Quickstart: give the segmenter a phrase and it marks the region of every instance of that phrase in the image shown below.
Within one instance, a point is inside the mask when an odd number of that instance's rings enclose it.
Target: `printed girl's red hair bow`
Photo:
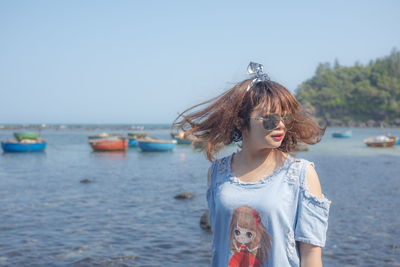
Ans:
[[[253,209],[252,212],[253,218],[254,218],[256,222],[256,226],[258,226],[261,222],[261,218],[259,214],[256,210]]]

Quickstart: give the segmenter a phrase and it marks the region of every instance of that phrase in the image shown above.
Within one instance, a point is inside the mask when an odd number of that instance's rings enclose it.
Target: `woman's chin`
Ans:
[[[265,142],[261,145],[260,146],[264,149],[275,149],[279,147],[280,147],[281,143],[281,142],[272,141],[268,140],[265,141],[267,142]]]

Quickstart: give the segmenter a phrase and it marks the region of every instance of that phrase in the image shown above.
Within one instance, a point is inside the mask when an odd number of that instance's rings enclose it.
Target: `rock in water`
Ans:
[[[190,199],[194,197],[194,194],[193,194],[189,192],[184,192],[182,193],[181,193],[175,196],[175,199]]]
[[[91,183],[92,181],[88,179],[84,179],[79,182],[81,183]]]
[[[200,219],[200,224],[201,228],[207,231],[212,232],[211,230],[211,226],[209,220],[209,210],[206,210],[203,214]]]

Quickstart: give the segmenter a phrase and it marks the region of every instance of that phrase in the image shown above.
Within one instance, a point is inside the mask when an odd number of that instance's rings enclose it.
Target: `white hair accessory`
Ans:
[[[262,82],[268,81],[270,80],[269,76],[265,73],[264,74],[264,69],[263,65],[258,63],[252,62],[250,62],[247,68],[247,70],[248,74],[253,76],[254,78],[249,85],[246,90],[247,91],[253,86],[257,83]]]

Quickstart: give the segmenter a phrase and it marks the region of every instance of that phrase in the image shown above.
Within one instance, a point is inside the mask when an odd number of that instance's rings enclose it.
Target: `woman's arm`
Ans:
[[[322,267],[321,247],[309,244],[303,242],[299,242],[300,254],[301,260],[301,267]]]
[[[301,267],[322,267],[321,247],[306,243],[302,242],[299,242],[300,255],[301,261]],[[313,166],[311,164],[306,172],[306,182],[308,185],[308,191],[319,198],[323,197],[322,196],[322,192],[321,187],[318,176]]]

